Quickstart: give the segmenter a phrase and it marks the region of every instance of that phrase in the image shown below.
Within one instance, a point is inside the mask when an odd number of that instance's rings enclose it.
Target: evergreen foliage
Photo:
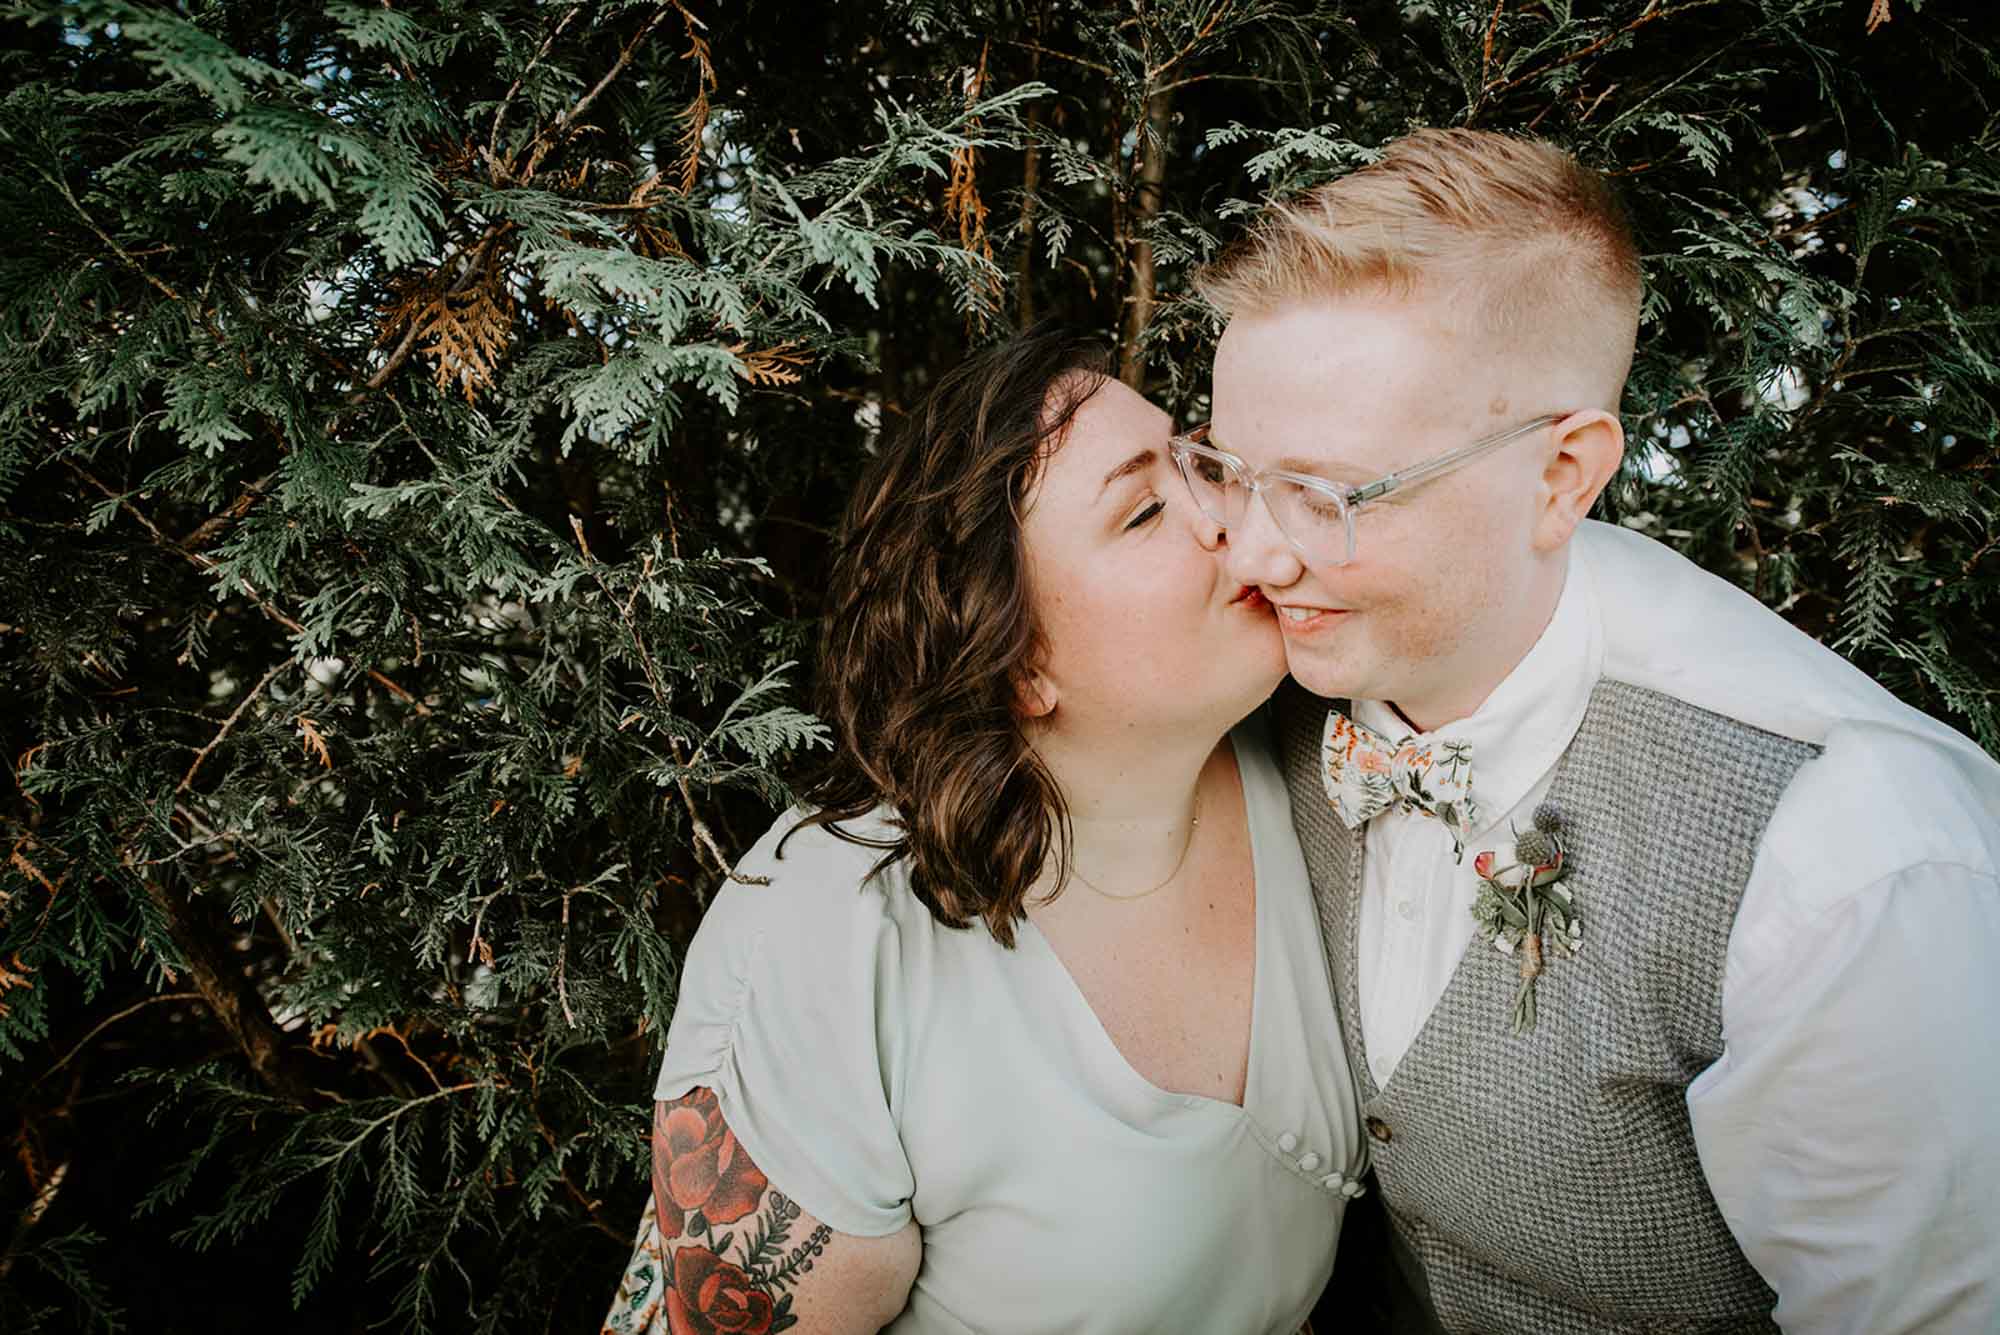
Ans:
[[[1619,178],[1647,252],[1647,321],[1626,407],[1634,447],[1609,515],[1685,548],[1930,710],[2000,751],[1994,467],[2000,68],[1972,7],[1903,0],[1327,0],[912,0],[835,4],[492,0],[8,0],[0,69],[0,710],[12,780],[0,812],[0,1060],[15,1147],[0,1294],[5,1329],[584,1328],[611,1297],[644,1196],[650,1083],[681,949],[710,893],[826,739],[801,699],[829,527],[874,435],[967,347],[1045,314],[1104,332],[1124,375],[1185,419],[1203,414],[1213,321],[1185,281],[1263,199],[1348,170],[1414,124],[1468,124],[1551,135]]]

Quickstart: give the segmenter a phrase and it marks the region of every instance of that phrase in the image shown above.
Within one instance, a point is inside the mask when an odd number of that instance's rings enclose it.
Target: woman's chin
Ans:
[[[1268,700],[1287,675],[1287,669],[1282,651],[1273,663],[1268,665],[1267,670],[1254,678],[1255,691],[1246,692],[1248,703],[1242,713],[1247,714]]]
[[[1231,727],[1267,701],[1285,676],[1287,670],[1281,642],[1273,652],[1257,656],[1246,655],[1229,678],[1216,684],[1216,706],[1213,716],[1226,727]]]
[[[1251,681],[1268,683],[1258,697],[1259,701],[1267,697],[1288,672],[1287,648],[1283,634],[1273,614],[1267,624],[1259,625],[1250,631],[1251,643],[1246,646],[1244,676]]]

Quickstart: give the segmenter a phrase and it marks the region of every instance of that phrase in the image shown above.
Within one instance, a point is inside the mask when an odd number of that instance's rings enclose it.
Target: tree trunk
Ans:
[[[1031,141],[1024,157],[1023,171],[1022,202],[1018,231],[1020,250],[1017,261],[1016,286],[1018,299],[1017,326],[1023,328],[1033,323],[1034,313],[1032,274],[1035,251],[1035,235],[1034,224],[1040,173],[1039,145]],[[1042,118],[1040,103],[1030,105],[1027,118],[1030,137],[1039,130]]]
[[[1135,147],[1135,181],[1125,231],[1129,254],[1130,277],[1120,341],[1120,380],[1137,391],[1143,389],[1145,365],[1141,341],[1154,306],[1155,278],[1152,246],[1145,234],[1149,223],[1159,212],[1162,201],[1172,92],[1164,90],[1150,94]]]
[[[205,1003],[241,1049],[254,1072],[271,1090],[302,1104],[310,1101],[310,1089],[291,1063],[282,1034],[273,1021],[261,995],[232,958],[212,940],[195,919],[193,905],[150,876],[143,880],[149,898],[167,920],[171,937]]]
[[[1017,328],[1025,328],[1033,323],[1034,309],[1032,278],[1035,249],[1034,217],[1037,209],[1040,174],[1040,150],[1036,138],[1043,120],[1043,104],[1038,100],[1030,104],[1026,115],[1028,143],[1023,162],[1022,204],[1018,227],[1019,253],[1016,270],[1017,310]],[[1037,12],[1035,28],[1036,48],[1030,52],[1028,80],[1039,80],[1041,69],[1042,14]]]

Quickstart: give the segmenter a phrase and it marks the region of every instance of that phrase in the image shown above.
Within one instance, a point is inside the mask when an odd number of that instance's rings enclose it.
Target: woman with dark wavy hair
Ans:
[[[1284,651],[1270,606],[1223,574],[1225,535],[1196,509],[1179,477],[1168,417],[1104,372],[1101,354],[1044,328],[976,356],[945,377],[873,462],[851,505],[830,583],[820,683],[838,751],[808,806],[780,818],[717,896],[688,954],[655,1098],[655,1209],[609,1328],[710,1332],[1293,1332],[1325,1284],[1363,1153],[1310,892],[1259,707],[1283,675]]]

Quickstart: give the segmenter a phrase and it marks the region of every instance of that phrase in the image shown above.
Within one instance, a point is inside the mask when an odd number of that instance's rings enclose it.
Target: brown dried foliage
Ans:
[[[457,382],[469,402],[474,401],[478,392],[494,383],[500,358],[510,342],[514,317],[513,302],[504,287],[504,274],[493,270],[459,293],[433,290],[416,315],[422,354],[434,365],[434,381],[441,390]]]
[[[681,59],[695,61],[698,76],[694,98],[683,115],[685,127],[677,142],[679,152],[674,170],[679,192],[684,195],[691,191],[697,176],[702,138],[710,111],[709,95],[718,86],[708,41],[698,29],[705,27],[685,6],[676,0],[675,8],[682,17],[689,44]]]
[[[666,181],[664,174],[656,170],[639,181],[630,192],[623,211],[628,219],[623,230],[633,251],[649,259],[669,257],[688,259],[686,251],[672,227],[648,220],[647,213]]]
[[[962,247],[990,258],[992,253],[985,226],[988,210],[979,194],[977,186],[978,153],[969,145],[954,151],[950,159],[948,180],[942,202],[946,216],[957,224]],[[964,77],[964,98],[967,109],[974,105],[983,91],[986,76],[987,48],[983,47],[979,65],[975,70],[966,70]],[[976,121],[968,123],[968,131],[976,131],[978,125]]]
[[[297,720],[302,736],[302,743],[305,753],[310,757],[318,759],[324,768],[332,768],[332,760],[325,738],[311,718],[301,714]]]
[[[977,180],[979,160],[977,150],[968,144],[951,155],[947,183],[942,199],[942,207],[947,219],[956,224],[962,248],[992,261],[993,253],[986,227],[988,208],[979,194]],[[989,44],[983,46],[978,67],[964,72],[964,100],[968,111],[984,92]],[[967,320],[983,329],[987,323],[986,308],[996,303],[1000,296],[998,274],[990,271],[987,289],[988,300],[970,314]],[[967,122],[967,134],[977,133],[978,121],[974,119]]]
[[[33,971],[22,964],[19,956],[16,952],[11,958],[10,964],[0,964],[0,995],[4,995],[11,988],[32,989],[33,983],[30,975]],[[9,1013],[9,1005],[0,1000],[0,1016]]]
[[[810,364],[810,355],[799,350],[794,342],[789,340],[769,348],[746,351],[748,345],[744,341],[731,345],[727,348],[737,359],[736,374],[753,385],[768,386],[796,384],[802,378],[798,369]]]

